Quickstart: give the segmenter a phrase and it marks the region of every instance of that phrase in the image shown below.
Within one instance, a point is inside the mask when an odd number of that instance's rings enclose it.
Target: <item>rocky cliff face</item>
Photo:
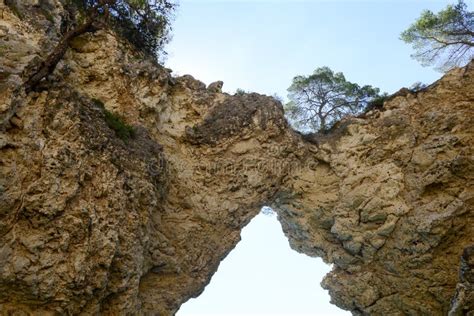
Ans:
[[[328,262],[334,263],[334,269],[321,284],[329,291],[335,304],[356,314],[391,315],[446,315],[458,280],[460,257],[464,249],[474,242],[473,140],[474,100],[474,69],[472,64],[466,68],[453,71],[423,92],[397,96],[385,104],[385,111],[369,113],[366,117],[352,120],[343,125],[328,139],[312,139],[318,143],[320,157],[327,163],[326,169],[319,168],[312,174],[306,173],[298,174],[293,184],[293,197],[284,200],[279,212],[283,225],[293,247],[309,255],[320,256]]]
[[[240,231],[265,204],[273,206],[294,249],[334,264],[334,269],[323,281],[335,304],[356,314],[402,314],[461,315],[472,309],[472,246],[474,242],[474,163],[473,159],[474,65],[454,71],[419,94],[400,94],[385,104],[385,109],[342,122],[329,136],[301,136],[288,126],[280,103],[271,98],[255,94],[236,96],[221,93],[219,82],[208,87],[189,76],[174,78],[168,70],[143,60],[108,31],[79,37],[39,92],[25,93],[21,84],[58,38],[62,7],[58,1],[42,1],[13,10],[2,4],[0,26],[0,270],[0,314],[116,314],[172,315],[185,300],[202,292],[219,263],[239,240]],[[135,129],[135,137],[120,139],[107,120],[108,112],[120,115]],[[50,4],[49,16],[42,8]]]

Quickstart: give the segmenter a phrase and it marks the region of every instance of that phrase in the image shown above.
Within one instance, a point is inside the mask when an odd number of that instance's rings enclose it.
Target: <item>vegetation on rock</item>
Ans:
[[[135,137],[135,131],[133,126],[127,124],[120,115],[107,110],[104,105],[103,102],[97,99],[93,99],[92,102],[97,106],[103,110],[104,116],[106,122],[109,128],[115,131],[116,136],[126,142],[131,138]]]
[[[76,7],[87,18],[92,15],[106,26],[110,27],[136,47],[140,51],[152,56],[163,52],[163,47],[170,39],[171,15],[177,5],[170,0],[68,0],[70,4]]]
[[[29,91],[35,88],[41,80],[54,71],[56,66],[64,55],[72,40],[81,35],[87,33],[95,32],[100,29],[111,28],[124,37],[140,51],[155,58],[169,38],[170,24],[170,16],[177,5],[169,0],[67,0],[66,7],[71,12],[73,17],[72,21],[68,21],[64,27],[64,34],[56,46],[39,66],[37,71],[30,76],[25,83],[25,89]]]
[[[384,93],[380,95],[379,95],[374,98],[369,102],[364,110],[364,113],[368,112],[375,109],[382,109],[383,107],[384,102],[389,98],[389,94],[388,93]]]
[[[347,115],[353,115],[362,111],[373,100],[379,96],[379,89],[368,85],[360,86],[347,80],[341,72],[335,73],[328,67],[322,67],[316,69],[311,76],[297,76],[293,79],[293,83],[288,89],[290,102],[286,104],[285,109],[290,121],[298,128],[305,131],[315,131],[326,132],[337,121]]]

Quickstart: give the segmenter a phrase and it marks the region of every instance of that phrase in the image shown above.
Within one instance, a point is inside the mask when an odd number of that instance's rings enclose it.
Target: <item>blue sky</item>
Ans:
[[[190,74],[206,83],[223,79],[225,92],[233,92],[238,88],[270,95],[276,93],[286,98],[286,90],[295,75],[310,74],[316,67],[327,66],[336,71],[342,71],[349,80],[361,84],[369,84],[379,87],[384,91],[394,92],[417,81],[429,83],[439,78],[441,74],[431,69],[423,67],[410,58],[412,48],[399,40],[400,33],[410,25],[425,8],[437,11],[447,5],[449,1],[402,0],[398,1],[286,1],[282,0],[238,1],[219,1],[190,0],[181,2],[174,25],[174,37],[168,48],[169,55],[167,65],[179,74]]]
[[[232,93],[238,88],[270,95],[276,94],[285,98],[286,90],[294,76],[310,74],[317,67],[328,66],[334,70],[343,72],[347,79],[362,85],[370,84],[390,93],[417,82],[431,83],[441,76],[439,72],[423,67],[410,58],[412,48],[399,40],[399,34],[415,20],[423,9],[437,11],[446,6],[450,1],[397,0],[347,1],[299,1],[271,0],[249,1],[225,1],[183,0],[180,5],[174,25],[174,37],[167,49],[169,55],[166,65],[180,75],[190,74],[208,84],[217,80],[224,80],[224,91]],[[349,315],[329,304],[329,295],[318,286],[323,276],[330,268],[319,259],[306,257],[291,250],[275,217],[259,215],[244,229],[241,242],[221,264],[218,271],[202,295],[183,305],[177,316],[219,315]],[[474,0],[467,0],[469,7],[473,8]]]

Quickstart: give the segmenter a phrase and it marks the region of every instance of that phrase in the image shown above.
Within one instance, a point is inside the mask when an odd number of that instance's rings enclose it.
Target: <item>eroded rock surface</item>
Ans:
[[[310,255],[319,256],[334,265],[334,269],[322,282],[323,287],[329,290],[333,303],[356,314],[391,315],[446,315],[456,286],[461,255],[465,247],[474,244],[474,167],[473,163],[474,89],[474,71],[472,63],[468,68],[455,70],[422,92],[398,96],[386,103],[384,111],[370,113],[365,117],[344,122],[329,138],[314,137],[310,139],[318,144],[320,151],[316,154],[327,163],[325,169],[319,168],[311,176],[306,172],[296,174],[291,196],[280,201],[280,214],[284,228],[294,249]]]
[[[459,282],[456,288],[456,293],[452,301],[451,308],[449,312],[449,316],[466,315],[472,315],[474,308],[474,246],[465,248],[461,260],[459,275]]]
[[[323,281],[335,304],[356,314],[410,315],[459,315],[472,311],[472,247],[474,243],[474,164],[473,159],[474,65],[456,70],[422,92],[397,96],[385,104],[385,109],[342,122],[330,135],[303,137],[291,129],[284,118],[282,106],[272,98],[256,94],[233,96],[221,92],[221,81],[207,86],[190,76],[172,77],[170,71],[141,58],[108,31],[79,37],[39,92],[25,93],[22,83],[57,40],[63,10],[60,1],[47,0],[35,5],[16,8],[22,15],[1,4],[0,29],[0,197],[0,314],[118,314],[173,315],[183,302],[202,291],[221,261],[238,243],[241,229],[266,205],[273,205],[293,248],[334,264],[334,269]],[[126,123],[134,126],[135,137],[122,140],[107,123],[106,111],[121,115]],[[46,2],[53,14],[49,16],[42,9]]]

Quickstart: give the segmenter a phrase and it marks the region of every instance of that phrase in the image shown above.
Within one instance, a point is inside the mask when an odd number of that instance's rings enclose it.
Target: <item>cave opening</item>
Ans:
[[[241,231],[241,240],[228,256],[221,263],[218,270],[212,278],[210,283],[199,297],[190,300],[183,304],[177,314],[179,316],[240,315],[320,315],[329,316],[350,315],[350,313],[342,310],[331,304],[329,295],[319,284],[324,276],[331,268],[319,258],[312,258],[291,249],[275,213],[269,207],[264,207],[261,212]]]

